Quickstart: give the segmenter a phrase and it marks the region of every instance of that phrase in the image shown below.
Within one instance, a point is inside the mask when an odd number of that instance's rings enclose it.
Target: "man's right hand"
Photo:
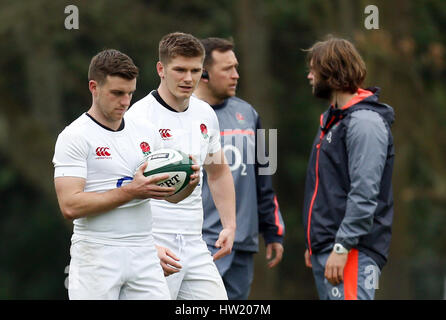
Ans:
[[[312,265],[309,251],[307,248],[304,254],[305,263],[306,267],[311,268],[312,268]]]

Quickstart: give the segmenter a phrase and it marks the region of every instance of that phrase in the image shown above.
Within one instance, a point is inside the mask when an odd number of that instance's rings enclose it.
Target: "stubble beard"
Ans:
[[[235,94],[236,93],[232,94],[229,89],[223,89],[215,87],[214,87],[212,83],[208,83],[210,84],[208,86],[210,91],[214,97],[215,98],[222,101],[227,99],[235,95]]]

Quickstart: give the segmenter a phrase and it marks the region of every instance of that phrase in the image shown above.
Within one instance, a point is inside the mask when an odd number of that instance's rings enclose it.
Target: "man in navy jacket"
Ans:
[[[387,260],[390,244],[393,215],[392,176],[394,154],[393,137],[390,129],[394,119],[394,113],[391,107],[378,101],[379,88],[370,88],[365,90],[361,88],[366,75],[366,67],[361,57],[353,45],[345,39],[328,38],[328,40],[316,43],[308,50],[309,80],[315,96],[329,101],[330,107],[320,116],[320,126],[314,142],[310,157],[305,188],[303,217],[306,239],[305,263],[307,267],[312,267],[320,299],[373,299],[381,270]]]

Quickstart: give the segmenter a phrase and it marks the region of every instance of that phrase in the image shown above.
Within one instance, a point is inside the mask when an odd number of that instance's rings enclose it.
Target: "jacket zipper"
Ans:
[[[314,192],[312,198],[310,205],[308,216],[307,229],[307,237],[308,247],[310,255],[312,255],[311,241],[310,237],[311,221],[312,214],[314,202],[317,195],[319,183],[319,171],[318,173],[319,165],[319,161],[320,149],[322,142],[323,139],[325,135],[324,131],[321,129],[320,139],[318,144],[316,146],[317,150],[316,159],[315,172],[316,180]],[[330,127],[331,123],[336,119],[333,115],[332,117],[327,125],[328,129]],[[323,123],[323,114],[321,114],[320,118],[320,122],[321,128],[324,128]]]

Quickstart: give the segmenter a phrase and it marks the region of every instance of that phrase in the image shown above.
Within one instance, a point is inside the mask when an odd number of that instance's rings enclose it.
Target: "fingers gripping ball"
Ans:
[[[149,154],[145,159],[147,162],[147,166],[143,173],[147,177],[155,176],[160,174],[169,173],[169,178],[156,183],[160,186],[171,187],[175,187],[175,193],[180,192],[183,188],[187,186],[190,180],[190,176],[193,172],[191,166],[193,163],[189,156],[182,152],[172,149],[160,149]]]

